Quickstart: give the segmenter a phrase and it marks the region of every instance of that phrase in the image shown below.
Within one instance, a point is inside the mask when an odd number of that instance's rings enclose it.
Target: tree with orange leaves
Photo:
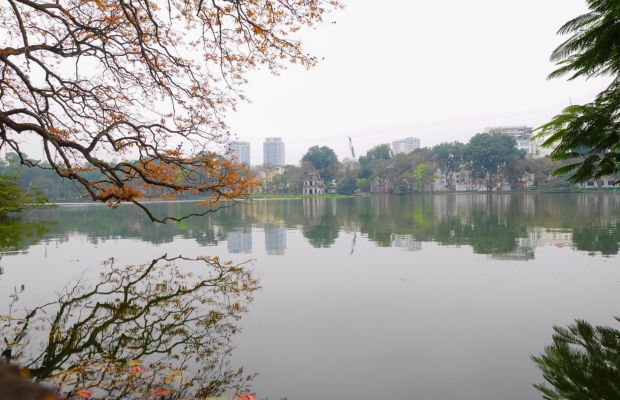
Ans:
[[[319,23],[328,11],[341,7],[340,0],[8,0],[0,5],[0,146],[16,152],[25,166],[52,168],[59,176],[78,182],[93,200],[115,205],[125,201],[137,204],[156,222],[179,218],[154,216],[141,200],[154,194],[163,197],[184,193],[203,194],[210,205],[246,196],[254,184],[242,165],[217,153],[229,138],[223,115],[245,97],[240,91],[247,70],[261,66],[275,72],[290,62],[312,67],[317,60],[303,51],[300,42],[291,37],[302,28]],[[46,163],[29,160],[22,149],[25,140],[40,144]]]

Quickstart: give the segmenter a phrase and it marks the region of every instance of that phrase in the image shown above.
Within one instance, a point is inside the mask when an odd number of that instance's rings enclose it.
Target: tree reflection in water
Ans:
[[[242,240],[236,233],[262,229],[267,241],[285,244],[285,237],[289,230],[300,230],[307,242],[314,248],[332,247],[343,233],[358,232],[361,236],[382,247],[395,247],[395,239],[401,238],[400,242],[419,243],[431,242],[451,246],[470,246],[475,253],[512,257],[524,253],[530,259],[536,247],[549,246],[566,247],[606,256],[616,255],[620,250],[620,197],[612,193],[548,194],[539,193],[491,194],[463,194],[392,196],[339,199],[268,200],[226,209],[203,218],[195,218],[178,223],[153,226],[145,216],[130,207],[120,207],[116,210],[96,206],[64,207],[48,210],[32,210],[25,214],[25,222],[43,218],[55,221],[47,236],[59,241],[68,240],[71,235],[82,234],[93,244],[110,239],[131,238],[154,244],[171,243],[179,238],[192,239],[202,246],[215,245],[230,238]],[[161,203],[151,205],[157,213],[180,216],[197,211],[192,203]],[[251,244],[247,240],[242,248],[231,247],[234,252],[251,252]],[[270,248],[274,254],[285,254],[284,248]]]
[[[0,216],[0,253],[24,250],[31,244],[37,242],[41,237],[47,233],[50,224],[44,221],[23,221],[21,216]]]
[[[553,343],[546,347],[542,355],[531,357],[542,371],[544,379],[552,386],[541,384],[534,385],[542,394],[544,399],[553,400],[605,400],[620,399],[620,331],[611,327],[593,326],[587,322],[578,320],[567,328],[559,327],[554,327]],[[620,318],[615,319],[620,322]]]
[[[218,258],[187,259],[182,257],[168,258],[164,255],[144,265],[120,267],[111,259],[104,263],[104,270],[96,283],[89,283],[84,277],[65,287],[57,300],[19,313],[20,292],[13,295],[9,316],[4,316],[0,333],[2,337],[4,358],[25,368],[35,380],[52,383],[64,392],[91,389],[108,398],[149,398],[155,390],[170,391],[175,398],[217,396],[229,391],[246,389],[253,377],[244,373],[243,369],[231,369],[228,359],[232,350],[231,338],[238,330],[236,323],[252,299],[252,293],[258,289],[258,281],[241,265],[221,262]],[[201,267],[200,278],[188,270],[195,269],[196,263]]]

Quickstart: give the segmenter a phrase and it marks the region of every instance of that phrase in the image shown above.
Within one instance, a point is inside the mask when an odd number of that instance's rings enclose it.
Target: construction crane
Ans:
[[[355,153],[351,137],[348,137],[351,152],[353,160],[354,161],[356,161]]]

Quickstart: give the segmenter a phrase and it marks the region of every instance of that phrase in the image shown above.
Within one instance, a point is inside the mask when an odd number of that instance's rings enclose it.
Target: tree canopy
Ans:
[[[35,190],[28,192],[24,192],[18,187],[15,177],[0,175],[0,217],[9,212],[15,212],[20,211],[25,208],[30,208],[45,207],[49,202],[39,191]]]
[[[433,160],[444,175],[448,187],[453,190],[455,187],[453,179],[454,173],[458,171],[464,164],[465,160],[465,153],[466,147],[463,143],[457,142],[450,143],[442,143],[432,148],[432,156]]]
[[[140,200],[148,196],[166,196],[182,193],[204,194],[206,204],[213,205],[222,199],[234,199],[247,193],[254,186],[243,166],[217,154],[229,137],[223,114],[245,98],[239,88],[246,82],[245,75],[250,69],[261,67],[276,72],[290,62],[312,67],[317,60],[306,53],[293,35],[303,27],[317,25],[330,10],[340,7],[339,0],[295,1],[266,0],[261,2],[233,0],[155,2],[147,0],[10,0],[0,4],[0,125],[0,148],[6,146],[18,155],[22,164],[50,168],[57,174],[82,186],[93,200],[115,205],[121,202],[132,202],[143,208],[153,220],[162,222],[172,218],[155,217]],[[26,138],[39,146],[47,164],[27,159],[21,145]],[[86,175],[94,170],[96,179]]]
[[[501,134],[489,134],[481,133],[474,136],[470,141],[467,147],[466,156],[473,176],[480,179],[484,180],[488,190],[492,190],[498,182],[499,175],[503,172],[504,167],[517,158],[524,156],[516,151],[516,142],[514,138],[510,136]]]
[[[306,162],[312,165],[313,168],[317,170],[323,179],[328,182],[334,179],[338,166],[338,160],[334,151],[330,148],[326,146],[314,146],[310,148],[302,158],[302,163]]]
[[[620,171],[620,42],[620,3],[616,0],[587,0],[590,11],[569,21],[561,27],[558,33],[573,35],[553,51],[551,58],[560,67],[549,75],[549,79],[568,75],[570,80],[580,77],[612,76],[613,81],[608,88],[598,95],[593,102],[583,105],[572,105],[566,108],[551,121],[540,128],[539,137],[545,137],[544,146],[553,147],[552,157],[557,160],[570,160],[571,163],[557,170],[556,174],[573,173],[570,179],[574,182],[582,182],[607,176],[612,176]]]

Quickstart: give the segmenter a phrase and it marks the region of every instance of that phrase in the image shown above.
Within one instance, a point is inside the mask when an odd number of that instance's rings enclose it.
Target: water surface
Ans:
[[[261,399],[413,398],[420,399],[541,399],[531,385],[543,379],[529,358],[550,343],[553,325],[565,325],[580,317],[596,324],[613,324],[612,316],[620,314],[620,277],[619,246],[620,194],[579,194],[491,194],[424,195],[337,199],[263,200],[218,211],[207,216],[164,225],[151,223],[136,207],[122,206],[113,211],[104,206],[76,205],[28,212],[18,221],[5,222],[2,228],[0,292],[7,297],[24,284],[19,301],[32,307],[48,301],[70,281],[96,270],[101,262],[113,256],[117,264],[142,264],[162,255],[216,255],[239,263],[252,258],[251,269],[256,273],[262,287],[239,324],[242,330],[232,338],[232,364],[257,374],[251,386]],[[192,203],[152,204],[157,212],[181,216],[196,208]]]

